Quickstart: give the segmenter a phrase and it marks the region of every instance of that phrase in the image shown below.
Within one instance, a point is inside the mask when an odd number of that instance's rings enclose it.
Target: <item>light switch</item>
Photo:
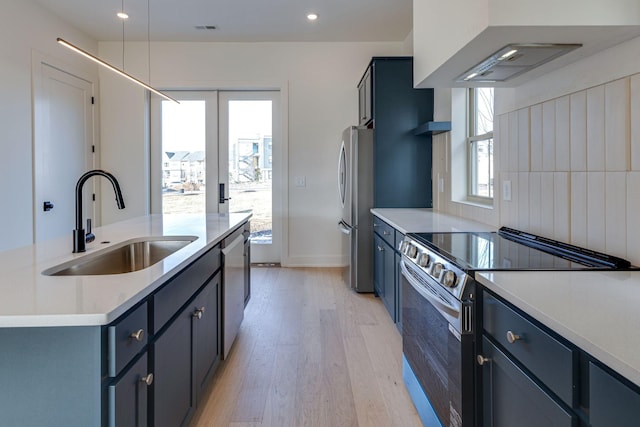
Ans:
[[[502,197],[504,201],[511,201],[512,199],[511,186],[511,182],[510,180],[507,180],[503,181],[503,188],[502,186],[503,197]]]
[[[295,187],[305,187],[306,185],[306,177],[304,176],[296,176],[294,179],[294,183]]]
[[[438,179],[438,192],[443,193],[444,191],[444,178],[440,177]]]

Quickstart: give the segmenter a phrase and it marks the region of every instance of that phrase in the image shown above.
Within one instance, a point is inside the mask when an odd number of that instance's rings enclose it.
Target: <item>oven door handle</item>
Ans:
[[[414,279],[408,271],[408,270],[403,259],[400,264],[402,274],[411,286],[421,295],[426,299],[438,310],[448,312],[455,317],[458,317],[460,310],[456,307],[442,301],[436,293],[424,286]]]

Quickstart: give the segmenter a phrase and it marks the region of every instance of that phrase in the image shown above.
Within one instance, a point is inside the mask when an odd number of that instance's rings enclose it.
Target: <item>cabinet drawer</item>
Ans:
[[[632,389],[603,370],[591,362],[589,364],[589,377],[590,425],[594,427],[603,427],[614,426],[618,427],[637,426],[640,419],[640,393]]]
[[[114,377],[131,361],[133,357],[141,351],[147,343],[148,327],[147,304],[146,302],[132,312],[122,317],[112,325],[108,327],[108,352],[107,356],[108,364],[108,376]]]
[[[482,400],[484,421],[483,426],[508,426],[529,427],[552,426],[572,427],[577,425],[577,417],[568,411],[529,377],[499,349],[490,342],[487,338],[483,337],[482,347],[483,355],[489,361],[482,366]]]
[[[147,426],[147,414],[148,388],[151,384],[153,380],[153,376],[148,373],[147,358],[146,353],[139,361],[135,363],[123,377],[114,384],[109,386],[109,408],[108,423],[109,427],[130,426],[135,426],[142,427]]]
[[[565,345],[521,315],[485,291],[483,295],[483,329],[498,342],[521,363],[535,375],[567,404],[573,407],[575,378],[574,368],[575,350]]]
[[[157,333],[166,323],[195,293],[221,266],[221,254],[219,246],[215,246],[185,269],[168,283],[153,296],[153,334]]]
[[[389,245],[395,248],[395,229],[374,215],[373,223],[374,231],[380,235]]]

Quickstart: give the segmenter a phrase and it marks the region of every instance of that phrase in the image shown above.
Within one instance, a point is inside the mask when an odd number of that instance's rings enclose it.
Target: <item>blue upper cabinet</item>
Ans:
[[[432,182],[431,178],[432,160],[431,135],[415,135],[415,130],[418,125],[433,120],[433,89],[413,89],[413,57],[373,57],[359,85],[360,124],[374,128],[374,208],[425,208],[432,207]]]

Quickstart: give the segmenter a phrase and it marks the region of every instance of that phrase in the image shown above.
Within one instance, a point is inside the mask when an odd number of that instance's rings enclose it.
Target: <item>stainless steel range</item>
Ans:
[[[400,244],[402,289],[403,379],[425,426],[476,426],[476,369],[475,364],[476,342],[476,272],[499,270],[601,270],[634,268],[626,260],[516,230],[503,227],[497,232],[441,233],[409,233]]]

